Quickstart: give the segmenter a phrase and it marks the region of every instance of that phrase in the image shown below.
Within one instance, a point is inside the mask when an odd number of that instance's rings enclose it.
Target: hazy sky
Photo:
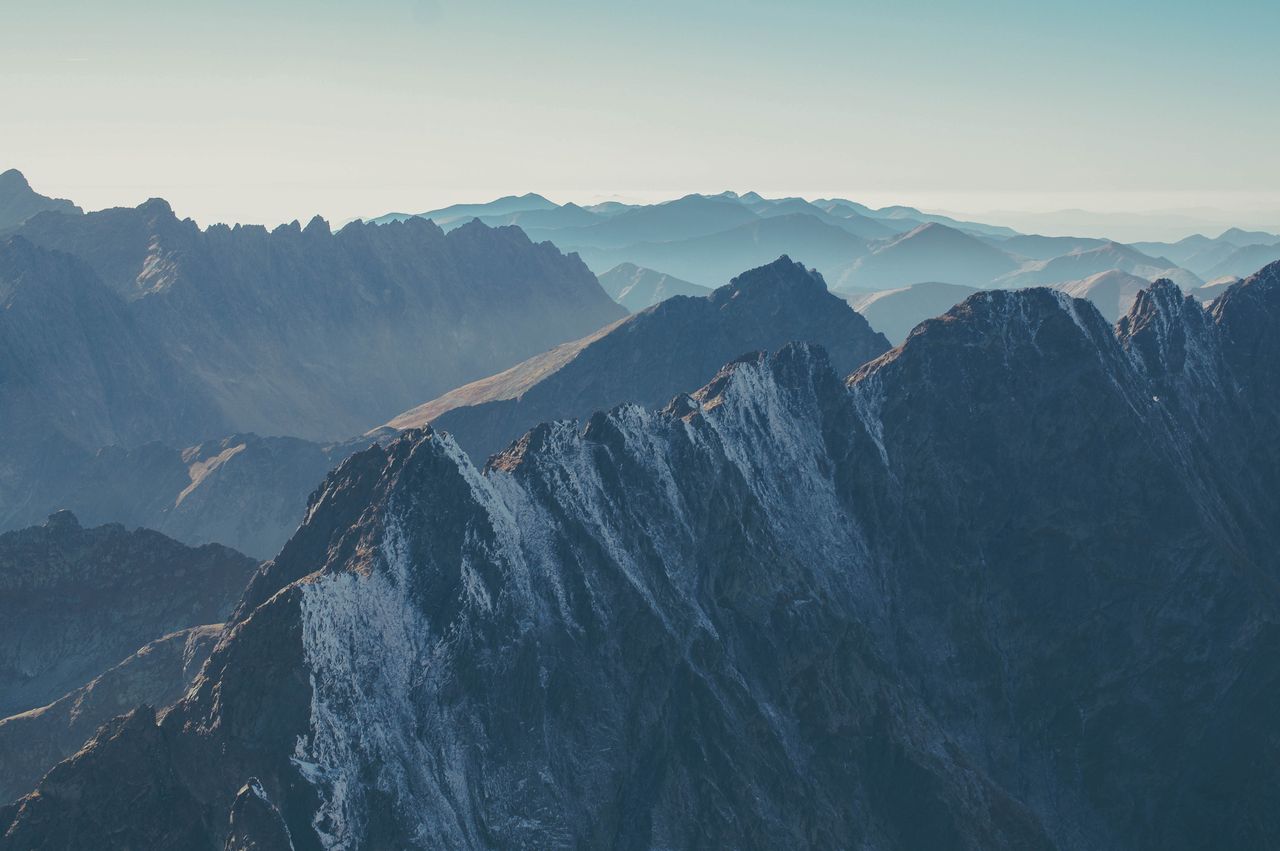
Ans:
[[[1280,2],[856,2],[512,2],[429,0],[203,2],[0,0],[0,168],[19,167],[38,188],[94,208],[162,196],[199,221],[285,221],[319,212],[335,221],[535,190],[561,201],[617,195],[638,200],[731,188],[776,194],[841,195],[877,204],[899,202],[957,210],[1144,209],[1209,206],[1245,211],[1280,210]]]

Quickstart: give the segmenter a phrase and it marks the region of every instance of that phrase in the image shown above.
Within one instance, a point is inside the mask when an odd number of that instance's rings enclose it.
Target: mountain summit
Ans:
[[[10,169],[0,174],[0,230],[17,226],[38,213],[45,212],[80,214],[82,210],[69,200],[52,198],[41,195],[33,190],[26,178],[21,172],[15,169]]]
[[[479,462],[543,420],[586,419],[592,412],[627,402],[656,407],[709,378],[726,361],[752,350],[776,349],[793,340],[825,345],[838,369],[846,372],[886,351],[890,344],[839,298],[829,293],[821,276],[785,256],[769,264],[743,273],[705,297],[675,296],[578,341],[562,345],[506,371],[455,390],[393,419],[388,425],[399,430],[430,424],[447,431]]]

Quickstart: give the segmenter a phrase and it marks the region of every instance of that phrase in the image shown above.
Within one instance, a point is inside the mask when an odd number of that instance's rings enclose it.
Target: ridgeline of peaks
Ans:
[[[6,847],[72,847],[109,838],[119,846],[211,848],[288,841],[295,847],[537,847],[1270,848],[1280,835],[1271,800],[1280,772],[1273,713],[1280,696],[1280,567],[1280,454],[1270,437],[1280,425],[1280,263],[1231,288],[1206,310],[1167,281],[1146,289],[1115,329],[1089,303],[1052,290],[978,292],[842,382],[822,349],[801,345],[734,360],[705,387],[657,412],[630,405],[592,416],[585,427],[540,425],[480,473],[450,437],[427,429],[353,455],[315,494],[303,527],[247,589],[230,628],[186,698],[158,715],[145,707],[103,729],[92,745],[48,774],[36,793],[2,811]]]
[[[628,402],[654,408],[699,383],[728,360],[747,351],[778,348],[792,340],[824,345],[837,369],[847,372],[889,349],[888,341],[838,297],[830,293],[819,275],[784,256],[769,264],[746,272],[704,297],[673,297],[574,343],[565,344],[497,375],[469,384],[394,418],[387,425],[401,430],[431,423],[439,430],[449,431],[478,463],[540,422],[570,418],[585,419],[593,412]]]
[[[595,410],[630,401],[655,406],[702,382],[723,362],[747,350],[774,349],[791,340],[813,341],[828,347],[839,369],[847,371],[887,349],[889,344],[826,289],[820,278],[794,263],[783,260],[739,276],[715,296],[672,300],[419,406],[389,423],[397,429],[436,420],[481,461],[542,420],[584,418]],[[0,528],[29,526],[56,508],[71,508],[89,522],[117,522],[155,529],[191,544],[219,541],[263,559],[278,551],[303,517],[307,496],[333,465],[375,439],[387,440],[386,430],[362,438],[327,445],[295,438],[237,434],[178,449],[155,442],[136,447],[110,446],[95,450],[58,447],[39,453],[24,445],[30,459],[27,475],[13,484],[22,494],[0,509]]]
[[[179,507],[188,486],[202,479],[200,471],[176,457],[188,447],[238,434],[278,435],[327,443],[359,433],[414,404],[595,330],[625,314],[582,263],[547,244],[533,244],[520,229],[467,225],[447,233],[421,218],[383,226],[351,224],[334,233],[322,219],[275,228],[213,226],[205,230],[177,217],[162,199],[138,206],[77,215],[42,212],[0,240],[0,495],[0,521],[10,527],[31,523],[48,510],[74,505],[96,519],[152,523],[199,542],[233,529],[234,542],[270,555],[297,522],[301,502],[329,462],[309,468],[307,481],[278,496],[248,494],[222,506],[229,511],[262,505],[266,512],[238,519],[202,510],[195,529]],[[155,464],[122,472],[137,488],[99,514],[105,494],[89,492],[123,455],[127,463],[149,457]],[[323,459],[327,450],[320,444],[309,455]],[[169,452],[144,450],[148,444],[161,444]]]
[[[24,175],[16,169],[10,169],[0,173],[0,231],[16,226],[39,213],[46,211],[67,214],[81,214],[81,209],[69,200],[46,197],[34,191]]]

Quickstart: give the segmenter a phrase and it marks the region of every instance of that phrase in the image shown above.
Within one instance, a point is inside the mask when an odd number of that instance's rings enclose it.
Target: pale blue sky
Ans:
[[[997,209],[1159,209],[1200,206],[1280,211],[1280,2],[1159,3],[919,2],[509,2],[433,0],[203,2],[0,0],[0,167],[21,167],[38,187],[98,207],[162,195],[197,220],[283,221],[319,212],[336,220],[533,190],[560,200],[661,197],[728,188],[778,194],[843,195],[874,203],[903,202],[970,212]]]

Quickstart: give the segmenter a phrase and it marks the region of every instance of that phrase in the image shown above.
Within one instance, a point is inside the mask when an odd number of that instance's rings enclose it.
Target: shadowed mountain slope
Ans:
[[[794,340],[827,345],[838,368],[848,371],[889,349],[888,342],[842,301],[828,292],[820,276],[785,257],[768,265],[746,272],[704,298],[674,297],[580,341],[557,348],[498,375],[465,386],[393,419],[388,425],[402,429],[433,423],[437,429],[448,430],[477,461],[499,450],[541,421],[586,417],[595,411],[628,401],[652,407],[663,404],[683,389],[699,385],[727,360],[748,351],[775,348]]]
[[[194,397],[189,412],[166,430],[143,428],[155,415],[140,411],[138,428],[114,434],[101,417],[83,417],[76,440],[90,447],[115,442],[131,445],[159,438],[175,446],[240,431],[323,440],[351,435],[421,399],[505,367],[567,339],[575,339],[623,315],[583,264],[548,245],[535,245],[517,228],[491,229],[474,222],[447,233],[421,218],[383,226],[351,224],[334,234],[318,217],[304,229],[295,224],[269,232],[262,228],[213,226],[202,232],[191,220],[179,221],[164,201],[150,201],[138,208],[109,210],[77,217],[43,214],[27,222],[19,232],[31,242],[79,256],[122,303],[112,305],[160,355],[132,355],[180,375],[177,386],[139,395],[152,399],[179,391]],[[39,305],[50,351],[80,339],[82,322],[72,325],[47,304]],[[45,394],[80,395],[96,391],[71,377],[58,381],[56,371],[40,385]],[[9,356],[29,359],[17,376],[48,363],[51,355],[32,350],[34,343]],[[39,286],[26,291],[35,300]]]
[[[191,549],[151,530],[127,531],[117,524],[83,529],[72,514],[61,511],[44,525],[0,535],[0,692],[0,717],[43,705],[80,686],[148,642],[180,629],[224,620],[258,562],[225,547],[214,545]]]
[[[1280,454],[1268,437],[1280,423],[1280,265],[1230,289],[1206,311],[1167,281],[1151,285],[1113,329],[1088,302],[1048,290],[978,292],[842,382],[820,350],[802,345],[735,360],[701,390],[657,412],[626,406],[593,416],[584,429],[541,425],[479,472],[448,436],[424,430],[353,456],[326,480],[298,533],[254,581],[191,693],[159,715],[144,708],[104,729],[89,748],[52,770],[34,794],[3,810],[6,848],[73,845],[221,847],[228,834],[265,843],[287,830],[295,847],[624,845],[630,847],[1134,848],[1272,848],[1280,832],[1269,792],[1280,778],[1272,709],[1280,695],[1280,603],[1276,595]]]

